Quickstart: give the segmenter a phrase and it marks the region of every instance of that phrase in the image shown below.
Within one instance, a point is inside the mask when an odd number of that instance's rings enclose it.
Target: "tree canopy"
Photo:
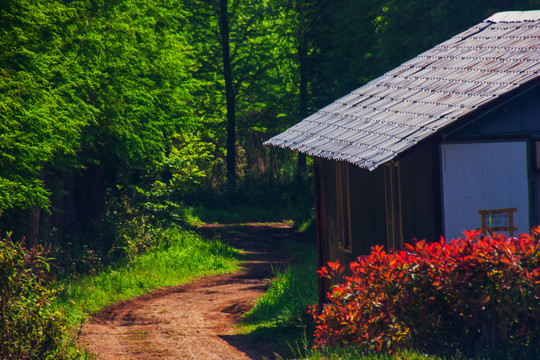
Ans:
[[[292,177],[296,163],[295,155],[263,147],[262,142],[322,106],[460,31],[499,11],[540,7],[540,0],[465,1],[461,0],[347,0],[267,0],[261,1],[219,0],[118,0],[114,1],[6,0],[0,4],[0,181],[0,228],[39,226],[42,233],[61,228],[62,236],[86,228],[103,217],[111,197],[119,197],[127,187],[179,197],[199,185],[218,189],[225,181],[225,175],[238,177],[240,182],[247,175],[266,177]]]

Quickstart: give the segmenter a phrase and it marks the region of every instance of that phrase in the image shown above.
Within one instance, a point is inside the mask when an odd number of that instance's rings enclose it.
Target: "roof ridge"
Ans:
[[[509,11],[496,13],[484,21],[485,22],[499,23],[500,22],[519,22],[532,21],[536,21],[540,20],[540,10],[532,10],[528,11]]]

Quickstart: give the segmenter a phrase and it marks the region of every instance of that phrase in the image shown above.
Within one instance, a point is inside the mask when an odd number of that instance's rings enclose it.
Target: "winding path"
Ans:
[[[202,230],[208,234],[219,233],[222,239],[237,248],[243,249],[246,259],[242,270],[233,274],[204,277],[189,284],[159,290],[145,296],[119,303],[105,309],[83,327],[79,343],[103,360],[142,359],[236,359],[273,359],[277,357],[263,344],[250,342],[246,335],[237,334],[235,325],[254,304],[257,298],[267,289],[268,279],[272,273],[272,268],[280,269],[292,260],[290,254],[284,251],[279,245],[283,240],[299,242],[314,242],[310,237],[294,231],[289,223],[275,223],[271,224],[245,224],[241,226],[207,225]]]

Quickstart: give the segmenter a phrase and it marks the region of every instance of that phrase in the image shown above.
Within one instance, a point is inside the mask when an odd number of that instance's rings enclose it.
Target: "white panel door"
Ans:
[[[514,224],[517,228],[516,234],[529,232],[529,193],[528,182],[527,149],[525,141],[509,142],[448,143],[441,146],[442,156],[443,201],[445,238],[450,239],[462,236],[462,231],[481,227],[481,220],[478,210],[489,210],[505,208],[517,208],[514,218]]]

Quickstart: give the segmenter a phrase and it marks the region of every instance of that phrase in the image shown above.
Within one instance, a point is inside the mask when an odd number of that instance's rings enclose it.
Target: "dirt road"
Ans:
[[[250,224],[239,226],[206,225],[203,229],[206,233],[220,233],[222,239],[245,251],[246,259],[243,270],[233,274],[201,278],[193,283],[160,290],[148,295],[128,301],[119,303],[104,310],[83,327],[80,343],[102,359],[120,360],[125,359],[259,359],[274,359],[275,355],[262,344],[251,343],[246,335],[239,335],[235,326],[243,314],[253,306],[256,300],[267,288],[268,280],[272,273],[272,267],[279,270],[292,260],[289,254],[283,251],[278,245],[280,241],[315,241],[306,236],[295,232],[287,222],[276,224]]]

